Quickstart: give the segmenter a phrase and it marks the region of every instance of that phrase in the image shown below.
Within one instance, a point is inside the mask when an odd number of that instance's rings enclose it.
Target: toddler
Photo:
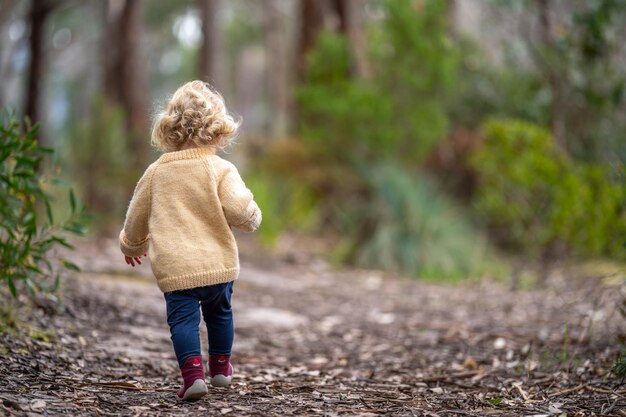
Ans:
[[[239,272],[238,250],[231,227],[251,232],[260,226],[261,212],[234,165],[216,155],[216,150],[221,149],[234,137],[239,125],[227,111],[222,97],[203,81],[191,81],[179,88],[156,119],[152,130],[152,144],[164,152],[158,160],[148,167],[135,189],[119,239],[121,249],[129,265],[141,264],[140,256],[148,256],[159,287],[164,293],[167,309],[167,318],[174,349],[183,379],[183,385],[177,394],[179,398],[190,401],[197,400],[207,393],[199,336],[200,310],[207,326],[209,351],[208,368],[210,384],[224,388],[230,384],[233,372],[230,362],[233,339],[233,318],[231,306],[233,283]]]

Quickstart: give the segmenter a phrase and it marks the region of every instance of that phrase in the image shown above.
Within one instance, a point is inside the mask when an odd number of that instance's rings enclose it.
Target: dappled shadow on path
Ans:
[[[497,283],[470,283],[452,287],[405,280],[370,271],[332,271],[321,261],[296,265],[277,262],[264,267],[244,262],[234,295],[236,330],[234,353],[235,378],[230,389],[210,389],[209,395],[195,404],[182,404],[174,399],[179,377],[167,329],[163,297],[147,272],[142,277],[116,273],[113,268],[89,268],[66,282],[64,292],[68,314],[48,316],[39,311],[32,312],[31,324],[41,329],[55,329],[45,337],[33,338],[4,334],[0,339],[4,352],[0,361],[0,400],[5,414],[41,413],[54,414],[184,415],[193,412],[227,415],[497,415],[603,413],[617,415],[626,408],[626,390],[608,371],[618,350],[616,337],[625,333],[623,319],[616,315],[617,289],[598,282],[576,283],[556,279],[548,289],[512,292]]]

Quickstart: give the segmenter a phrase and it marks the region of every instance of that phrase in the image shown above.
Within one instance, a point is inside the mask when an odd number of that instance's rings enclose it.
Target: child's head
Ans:
[[[165,107],[165,109],[156,116],[152,132],[152,144],[163,152],[175,151],[190,147],[198,147],[209,146],[220,149],[225,147],[235,135],[240,124],[228,113],[222,96],[211,88],[208,83],[196,80],[186,83],[176,91]]]

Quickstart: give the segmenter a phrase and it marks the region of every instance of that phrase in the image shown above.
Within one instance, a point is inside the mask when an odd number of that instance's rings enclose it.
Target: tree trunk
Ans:
[[[143,165],[149,158],[149,143],[147,139],[149,128],[148,110],[146,105],[147,91],[146,73],[143,65],[144,61],[141,52],[143,1],[139,0],[109,0],[107,14],[107,27],[106,44],[104,48],[105,58],[105,97],[110,104],[121,106],[125,113],[125,124],[131,138],[130,148],[134,155],[138,164]]]
[[[266,62],[267,90],[272,112],[269,127],[269,134],[274,137],[286,136],[289,126],[290,111],[293,104],[289,93],[292,81],[288,63],[289,54],[288,50],[286,20],[277,6],[275,0],[264,0],[263,5],[263,17],[266,51],[267,57]]]
[[[6,21],[10,20],[13,10],[12,10],[16,5],[17,1],[16,3],[14,0],[0,0],[0,8],[3,12],[0,16],[0,26],[3,26]]]
[[[5,39],[0,40],[0,80],[7,80],[11,79],[14,73],[14,67],[13,63],[15,58],[15,52],[22,40],[21,38],[16,40],[12,39],[9,37],[5,37]],[[4,31],[5,25],[13,19],[15,14],[15,2],[7,0],[0,0],[0,10],[4,10],[0,15],[0,31]],[[0,108],[4,108],[7,103],[6,93],[7,89],[6,83],[0,83]]]
[[[119,44],[120,40],[119,27],[119,17],[124,6],[124,0],[109,0],[104,3],[105,29],[105,33],[103,37],[102,47],[104,66],[104,73],[103,88],[105,98],[108,104],[115,105],[120,105],[121,101],[121,91],[123,87],[120,75],[123,71],[123,63],[119,57],[121,47]]]
[[[321,0],[300,0],[300,7],[299,14],[301,31],[299,35],[297,52],[296,57],[296,72],[298,81],[301,82],[305,79],[307,65],[306,58],[307,54],[314,45],[318,35],[322,28],[324,22],[322,4]]]
[[[447,0],[447,16],[448,32],[451,37],[458,37],[457,19],[458,9],[458,5],[457,0]]]
[[[366,18],[365,14],[366,0],[335,0],[344,3],[342,12],[344,23],[339,25],[339,29],[344,31],[348,38],[353,72],[355,76],[366,79],[371,77],[371,67],[368,58],[368,44],[365,29]],[[340,16],[340,23],[342,19]]]
[[[123,84],[122,101],[127,113],[128,126],[134,138],[132,148],[136,151],[143,151],[148,149],[146,135],[149,126],[147,111],[146,99],[147,95],[145,71],[141,52],[143,1],[137,0],[127,0],[121,18],[120,34],[123,40],[120,44],[120,57],[123,66],[122,79]]]
[[[553,134],[557,148],[566,154],[568,151],[565,123],[563,111],[563,107],[561,104],[561,92],[559,80],[559,75],[554,70],[553,66],[554,56],[554,38],[550,13],[549,0],[536,0],[537,5],[539,12],[539,33],[542,49],[541,53],[544,57],[542,60],[543,70],[549,86],[551,94],[550,112],[551,122],[551,130]]]
[[[48,0],[33,0],[29,15],[30,27],[30,37],[29,41],[30,57],[24,115],[30,118],[32,123],[40,122],[39,105],[42,82],[44,77],[45,57],[44,39],[45,23],[54,6],[52,2]]]
[[[338,25],[337,30],[342,34],[348,36],[348,32],[350,24],[350,20],[349,15],[350,11],[349,9],[351,1],[349,0],[332,0],[332,5],[334,9],[336,15],[338,19]]]
[[[200,11],[202,24],[202,34],[203,38],[200,50],[199,59],[199,69],[200,79],[204,80],[219,88],[223,88],[221,84],[223,81],[220,72],[219,60],[221,44],[221,34],[218,16],[221,4],[220,0],[198,0],[198,6]]]

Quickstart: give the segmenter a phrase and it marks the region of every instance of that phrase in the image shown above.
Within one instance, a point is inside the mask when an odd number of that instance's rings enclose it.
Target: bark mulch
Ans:
[[[626,384],[609,372],[626,334],[626,323],[618,308],[625,295],[623,278],[577,280],[556,273],[542,289],[510,291],[505,284],[488,282],[441,285],[403,279],[376,272],[352,270],[334,271],[318,259],[301,262],[244,262],[234,296],[236,339],[234,351],[235,380],[229,389],[210,388],[208,396],[192,405],[175,401],[179,377],[165,321],[165,303],[144,265],[142,275],[129,275],[132,270],[122,272],[109,261],[90,268],[88,253],[78,254],[87,271],[66,279],[63,290],[65,313],[44,302],[37,308],[22,307],[16,312],[21,331],[0,333],[0,415],[103,415],[138,416],[199,414],[240,416],[339,415],[458,416],[626,416]]]

